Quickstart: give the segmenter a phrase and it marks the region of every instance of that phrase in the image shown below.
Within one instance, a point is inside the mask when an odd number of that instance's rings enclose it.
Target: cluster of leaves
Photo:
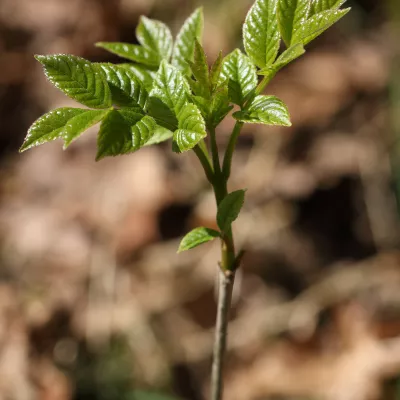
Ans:
[[[237,49],[223,58],[221,53],[210,69],[201,42],[203,23],[202,8],[198,9],[185,21],[174,42],[171,32],[164,23],[142,17],[136,31],[138,44],[101,42],[96,45],[130,61],[122,64],[92,63],[80,57],[69,55],[36,56],[50,82],[67,95],[88,108],[60,108],[52,111],[39,118],[31,127],[22,146],[21,151],[58,138],[63,139],[65,149],[86,130],[99,122],[97,160],[105,157],[131,153],[145,146],[172,139],[172,149],[179,153],[201,146],[205,147],[204,139],[227,115],[235,105],[240,109],[232,114],[238,122],[290,126],[290,118],[286,105],[277,97],[261,94],[263,89],[279,70],[305,52],[304,47],[347,13],[350,9],[339,9],[345,0],[256,0],[248,13],[243,26],[243,43],[246,54]],[[218,207],[217,221],[221,232],[198,227],[184,238],[180,247],[180,251],[189,249],[217,237],[222,237],[239,212],[245,191],[231,193]],[[287,48],[279,55],[282,40]],[[262,76],[261,84],[257,75]]]

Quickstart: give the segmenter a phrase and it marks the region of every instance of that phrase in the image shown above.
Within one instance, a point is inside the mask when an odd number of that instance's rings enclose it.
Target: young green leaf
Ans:
[[[305,22],[294,34],[292,41],[293,44],[297,43],[301,43],[305,45],[312,41],[340,19],[350,11],[350,7],[346,9],[336,10],[328,10],[314,15]]]
[[[155,79],[156,72],[143,66],[135,64],[131,64],[127,63],[128,64],[118,64],[119,67],[122,67],[127,69],[133,73],[136,77],[143,85],[147,91],[150,91],[152,88],[154,77]]]
[[[202,8],[198,8],[190,15],[183,25],[177,36],[172,56],[172,64],[180,69],[184,75],[188,75],[190,72],[190,68],[186,60],[193,61],[195,42],[196,38],[200,43],[203,29],[203,12]]]
[[[220,51],[218,56],[216,60],[211,67],[209,75],[210,75],[210,82],[212,86],[212,91],[214,91],[217,86],[219,81],[220,81],[220,76],[222,69],[223,62],[223,58],[222,51]]]
[[[137,150],[148,142],[156,131],[157,127],[156,121],[152,117],[148,116],[143,116],[143,117],[132,126],[131,125],[132,141],[133,149]]]
[[[114,54],[126,59],[148,66],[153,67],[157,67],[160,63],[160,59],[158,54],[154,51],[139,45],[129,44],[131,43],[111,42],[97,42],[96,46],[104,49]]]
[[[109,108],[111,105],[111,93],[107,82],[95,65],[80,57],[60,54],[61,55],[41,56],[39,55],[35,58],[43,65],[46,77],[59,89],[67,95],[80,103],[92,108]]]
[[[255,65],[261,68],[272,64],[277,56],[280,44],[280,37],[277,20],[277,4],[278,0],[256,0],[254,4],[249,11],[245,20],[243,27],[243,41],[246,52]]]
[[[148,93],[144,86],[129,69],[109,63],[100,63],[99,65],[105,76],[111,90],[113,103],[122,107],[137,107],[143,110],[148,97]]]
[[[270,81],[275,75],[278,71],[291,62],[305,53],[305,49],[301,43],[297,43],[287,49],[281,54],[273,65],[264,68],[257,72],[261,75],[268,77]]]
[[[152,90],[150,93],[150,97],[155,97],[159,99],[172,111],[173,111],[177,116],[187,101],[190,89],[186,80],[178,69],[164,61],[161,64],[154,81]]]
[[[207,228],[203,227],[199,227],[192,230],[192,231],[185,235],[180,244],[178,251],[178,253],[189,250],[202,244],[211,241],[220,236],[219,232],[212,229]]]
[[[147,114],[155,119],[158,125],[162,126],[162,127],[171,131],[175,131],[178,127],[178,120],[176,116],[174,111],[172,110],[160,99],[158,97],[150,96],[146,105],[146,110]]]
[[[204,120],[199,109],[193,104],[187,103],[182,109],[178,116],[178,122],[179,120],[178,129],[174,132],[173,141],[173,149],[177,152],[183,152],[192,148],[202,139],[206,136],[206,129]]]
[[[64,140],[64,150],[85,131],[89,128],[102,120],[110,110],[84,110],[84,112],[77,115],[70,119],[67,123],[62,133],[62,136]]]
[[[233,108],[233,105],[230,105],[228,91],[227,87],[223,85],[216,90],[213,96],[209,113],[208,124],[215,128],[225,117]]]
[[[279,0],[278,7],[278,17],[279,29],[283,39],[287,47],[297,42],[293,42],[293,37],[296,31],[298,31],[307,19],[309,14],[311,1],[309,0]]]
[[[346,0],[313,0],[311,4],[310,15],[310,17],[323,11],[337,9],[339,9],[341,5],[345,3]]]
[[[136,31],[136,35],[139,42],[146,48],[152,51],[158,55],[159,63],[163,59],[169,60],[172,54],[173,42],[172,34],[169,28],[162,22],[150,19],[144,16],[141,16],[140,21],[137,27]]]
[[[289,113],[286,105],[275,96],[268,96],[260,95],[255,97],[249,107],[244,111],[240,111],[233,114],[234,118],[240,121],[248,123],[252,123],[272,125],[291,126]]]
[[[56,139],[59,138],[67,123],[73,118],[88,111],[84,109],[66,107],[53,110],[36,120],[29,129],[24,142],[19,151],[22,152],[31,148]]]
[[[160,143],[168,140],[173,137],[173,132],[161,126],[157,125],[152,136],[148,139],[144,145],[145,146],[147,146]]]
[[[209,71],[206,56],[203,48],[199,42],[195,40],[194,62],[188,61],[191,68],[191,70],[196,80],[200,87],[200,92],[203,97],[208,98],[210,97],[210,82]]]
[[[218,207],[217,216],[217,223],[222,232],[226,232],[230,227],[232,223],[236,220],[239,214],[244,202],[245,190],[238,190],[228,194],[221,202]]]
[[[258,82],[256,68],[249,58],[238,49],[237,49],[225,57],[222,68],[221,77],[222,80],[228,80],[228,86],[229,96],[232,102],[241,106],[243,106],[247,97],[256,87]]]
[[[98,149],[96,157],[96,161],[108,156],[115,156],[130,153],[138,149],[133,145],[131,127],[133,126],[143,118],[143,114],[137,113],[133,111],[125,110],[111,110],[102,121],[98,136],[97,145]]]

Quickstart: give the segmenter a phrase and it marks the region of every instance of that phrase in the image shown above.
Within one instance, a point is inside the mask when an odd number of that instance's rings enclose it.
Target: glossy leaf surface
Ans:
[[[258,67],[262,68],[273,63],[278,53],[280,42],[280,37],[277,18],[277,6],[278,0],[256,0],[254,4],[249,11],[245,20],[243,27],[243,41],[246,52],[250,58]]]
[[[211,241],[220,236],[219,232],[212,229],[207,228],[203,227],[198,227],[193,230],[186,235],[182,240],[179,247],[178,252],[179,253],[184,251],[189,250],[202,244]]]
[[[108,85],[104,77],[94,64],[80,57],[69,55],[62,55],[40,56],[36,56],[36,59],[43,65],[46,76],[49,80],[55,86],[62,91],[68,96],[82,104],[92,108],[107,108],[111,106],[111,93]]]
[[[341,8],[339,7],[343,4],[344,4],[346,0],[313,0],[311,5],[310,16],[319,13],[323,11],[329,10]]]

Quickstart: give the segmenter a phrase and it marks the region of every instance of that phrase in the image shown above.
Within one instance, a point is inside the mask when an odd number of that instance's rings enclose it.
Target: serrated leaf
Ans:
[[[156,120],[157,124],[171,131],[175,131],[178,126],[178,121],[174,111],[169,108],[164,102],[158,98],[150,95],[146,106],[146,110],[147,114],[154,118]]]
[[[108,156],[115,156],[130,153],[138,149],[133,146],[132,139],[131,127],[143,118],[143,114],[137,113],[133,111],[125,110],[111,110],[102,121],[98,136],[97,145],[98,149],[96,157],[96,161]]]
[[[143,110],[148,97],[148,93],[144,86],[129,69],[109,63],[100,63],[98,64],[104,73],[111,90],[113,103],[116,105],[123,107],[138,107]]]
[[[148,142],[156,131],[157,127],[156,121],[152,117],[148,116],[144,116],[132,126],[131,125],[132,141],[133,148],[137,150]]]
[[[178,253],[189,250],[198,246],[204,243],[211,241],[220,236],[219,232],[212,229],[207,228],[203,227],[199,227],[192,230],[192,231],[185,235],[180,244],[178,251]]]
[[[266,67],[257,72],[259,73],[257,74],[265,76],[269,78],[269,80],[273,78],[278,71],[291,62],[305,53],[305,49],[301,43],[297,43],[284,51],[278,58],[275,63],[271,66]]]
[[[350,7],[346,9],[338,10],[328,10],[314,15],[305,22],[295,33],[292,40],[292,43],[301,43],[305,45],[312,41],[340,19],[350,11]]]
[[[22,152],[31,148],[56,139],[59,138],[68,121],[77,116],[87,111],[84,109],[66,107],[53,110],[36,120],[29,129],[23,144],[19,151]]]
[[[203,48],[200,43],[196,39],[195,43],[194,58],[194,62],[188,62],[191,68],[191,70],[197,82],[200,89],[195,91],[196,93],[199,92],[199,94],[206,98],[210,97],[210,82],[209,71],[206,56]]]
[[[59,54],[60,55],[42,56],[38,55],[36,58],[44,67],[45,74],[49,81],[68,96],[82,104],[92,108],[109,108],[111,105],[111,93],[108,84],[100,72],[95,65],[84,59],[76,56]]]
[[[178,115],[187,101],[190,89],[186,80],[178,69],[164,61],[163,61],[160,66],[153,83],[153,88],[150,93],[150,97],[156,97],[168,107],[172,111],[177,115]]]
[[[160,143],[168,140],[173,137],[173,132],[163,127],[157,125],[157,126],[153,134],[150,138],[143,146],[147,146]]]
[[[180,69],[184,75],[188,75],[190,72],[190,68],[186,61],[193,61],[195,42],[196,38],[200,43],[203,29],[203,12],[202,8],[198,8],[187,18],[179,32],[176,39],[173,51],[172,60],[172,64]]]
[[[136,35],[139,42],[146,48],[154,52],[158,55],[159,61],[160,63],[163,58],[169,60],[172,54],[173,40],[171,32],[169,28],[163,23],[159,21],[150,19],[144,16],[141,16],[140,21],[137,27],[136,31]]]
[[[293,39],[295,34],[303,25],[306,21],[308,17],[310,9],[311,0],[279,0],[278,5],[278,18],[279,28],[282,38],[288,48],[291,45],[296,43]]]
[[[212,90],[214,90],[218,84],[220,80],[220,76],[222,69],[223,62],[223,58],[222,51],[220,51],[218,56],[216,60],[211,67],[210,72],[210,82],[212,86]]]
[[[113,42],[97,42],[96,46],[104,49],[114,54],[132,61],[149,66],[153,67],[157,67],[160,63],[160,59],[158,54],[154,51],[139,45],[129,44],[131,43]]]
[[[230,227],[232,223],[236,220],[239,214],[244,202],[245,190],[238,190],[228,194],[221,202],[218,207],[217,216],[217,223],[222,232],[226,232]]]
[[[147,91],[150,91],[152,87],[154,78],[155,78],[156,72],[143,66],[142,66],[135,64],[118,64],[118,65],[131,71],[143,85]]]
[[[310,17],[323,11],[337,9],[341,8],[339,7],[344,4],[346,0],[312,0],[310,12]]]
[[[215,92],[212,99],[209,115],[209,124],[215,128],[225,117],[233,108],[229,101],[228,89],[222,84]]]
[[[85,131],[89,128],[102,120],[107,114],[111,110],[84,110],[84,112],[77,115],[70,119],[67,123],[62,133],[62,136],[64,140],[64,150]]]
[[[221,77],[222,80],[228,80],[228,90],[231,101],[238,105],[242,106],[246,100],[247,96],[256,88],[258,82],[256,68],[249,58],[238,49],[237,49],[225,57],[222,68]]]
[[[194,104],[188,103],[182,109],[178,116],[178,129],[174,133],[173,139],[174,143],[173,149],[179,152],[183,152],[192,148],[202,139],[206,136],[206,129],[204,120],[199,109]]]
[[[278,28],[277,13],[277,6],[278,0],[256,0],[254,4],[249,11],[246,17],[243,27],[243,40],[245,51],[250,58],[258,67],[262,68],[273,63],[278,53],[280,42],[280,36]]]
[[[233,116],[237,120],[248,123],[253,123],[271,125],[291,126],[289,113],[286,105],[281,100],[274,96],[268,96],[260,95],[255,97],[247,110],[234,113]]]

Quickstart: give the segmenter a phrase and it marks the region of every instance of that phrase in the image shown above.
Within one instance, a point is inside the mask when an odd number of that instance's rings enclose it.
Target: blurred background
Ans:
[[[202,2],[205,14],[204,44],[210,64],[221,50],[226,54],[241,44],[241,25],[253,0],[13,0],[0,1],[0,400],[94,400],[157,399],[133,392],[148,389],[188,400],[208,399],[213,328],[216,310],[215,283],[219,251],[217,242],[179,255],[175,254],[181,236],[197,225],[213,226],[215,202],[193,154],[176,155],[170,151],[170,143],[145,148],[134,154],[95,163],[96,129],[87,133],[64,153],[57,141],[19,155],[17,151],[31,123],[43,113],[55,107],[76,105],[48,83],[32,54],[71,53],[96,61],[120,61],[92,45],[97,41],[135,41],[135,27],[141,14],[167,22],[175,34],[186,17]],[[399,38],[400,4],[398,0],[348,0],[352,12],[308,47],[306,55],[279,73],[267,91],[282,98],[289,106],[294,127],[284,129],[250,125],[243,130],[235,156],[231,189],[248,187],[245,208],[235,227],[238,245],[247,250],[236,285],[226,368],[226,400],[287,399],[365,400],[400,399],[400,224],[400,53]],[[218,129],[218,141],[223,147],[234,122],[229,119]]]

